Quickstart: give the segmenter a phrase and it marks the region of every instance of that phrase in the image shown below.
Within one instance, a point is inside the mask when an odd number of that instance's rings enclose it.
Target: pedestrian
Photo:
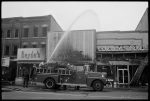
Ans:
[[[36,64],[34,64],[32,69],[31,72],[30,76],[31,80],[31,84],[32,84],[35,78],[36,72],[36,67],[37,69]]]
[[[28,69],[24,67],[23,70],[23,80],[24,78],[23,83],[23,87],[28,87],[29,79],[29,73]]]

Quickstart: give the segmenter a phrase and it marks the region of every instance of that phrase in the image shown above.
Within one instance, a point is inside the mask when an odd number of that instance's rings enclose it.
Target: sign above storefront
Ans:
[[[20,48],[19,50],[18,48],[17,60],[29,60],[27,61],[32,60],[44,60],[45,58],[45,49],[41,48]]]
[[[131,51],[142,50],[142,47],[137,45],[116,45],[114,46],[97,46],[98,51]]]
[[[7,58],[2,58],[1,64],[3,65],[1,66],[8,67],[9,67],[10,61],[10,57],[5,57]]]

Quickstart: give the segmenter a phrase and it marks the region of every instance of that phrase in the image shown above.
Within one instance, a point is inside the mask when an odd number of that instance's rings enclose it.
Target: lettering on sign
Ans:
[[[17,59],[20,60],[44,60],[45,56],[45,54],[44,50],[39,48],[35,49],[34,47],[34,49],[30,48],[31,49],[19,49],[18,52]]]
[[[21,58],[31,59],[29,58],[33,59],[31,58],[40,58],[40,54],[39,51],[34,52],[33,50],[31,53],[25,53],[23,50],[21,53]]]
[[[140,50],[143,48],[141,46],[133,45],[119,45],[115,46],[100,46],[96,47],[98,48],[98,51],[131,51]]]

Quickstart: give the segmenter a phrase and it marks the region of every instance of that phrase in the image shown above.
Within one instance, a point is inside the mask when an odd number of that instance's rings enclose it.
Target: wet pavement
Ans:
[[[80,90],[75,90],[74,87],[70,88],[68,88],[65,90],[62,89],[64,88],[56,89],[58,90],[47,89],[43,86],[30,86],[27,88],[23,88],[25,87],[15,85],[11,86],[12,85],[2,86],[2,99],[148,99],[148,87],[124,88],[104,88],[103,91],[93,91],[92,88],[80,88]]]
[[[80,88],[80,90],[75,90],[75,88],[73,87],[68,87],[65,91],[62,87],[59,89],[46,89],[45,86],[41,85],[29,85],[29,87],[27,88],[22,87],[24,86],[18,85],[5,85],[7,86],[2,86],[2,92],[17,91],[33,91],[37,92],[35,91],[41,92],[45,91],[46,92],[51,92],[49,91],[55,92],[59,92],[63,91],[64,93],[64,91],[69,92],[67,91],[76,92],[96,92],[91,89],[93,88]],[[145,86],[141,87],[135,87],[121,88],[110,88],[104,87],[103,92],[107,92],[118,91],[124,91],[139,92],[148,92],[148,86]]]

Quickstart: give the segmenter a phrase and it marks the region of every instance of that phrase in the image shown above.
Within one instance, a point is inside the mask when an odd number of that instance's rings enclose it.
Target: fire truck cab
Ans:
[[[98,91],[102,91],[107,81],[106,80],[106,75],[108,75],[104,72],[95,72],[91,70],[89,65],[85,65],[81,66],[71,66],[68,68],[64,68],[58,67],[54,69],[50,68],[46,69],[43,68],[35,70],[37,71],[35,82],[41,82],[45,84],[45,87],[50,89],[59,88],[61,86],[67,86],[84,87],[92,87],[94,91],[95,90]]]

